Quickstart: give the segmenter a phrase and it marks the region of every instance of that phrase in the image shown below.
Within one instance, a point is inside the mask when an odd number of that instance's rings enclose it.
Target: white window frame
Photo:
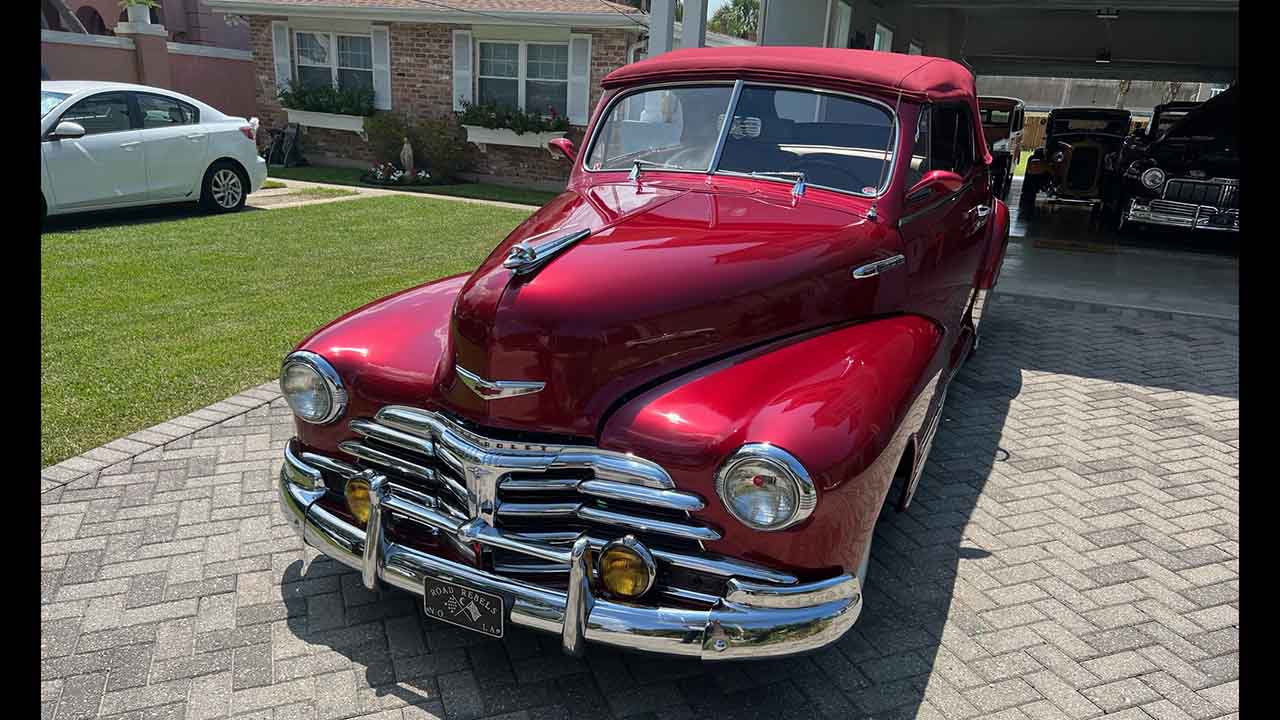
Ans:
[[[892,29],[879,23],[876,23],[873,44],[873,49],[877,51],[892,52],[894,31]],[[885,38],[884,43],[885,47],[876,47],[880,42],[881,37]]]
[[[296,68],[303,67],[317,68],[326,67],[330,68],[332,88],[339,89],[339,70],[349,70],[370,73],[372,83],[370,87],[374,87],[376,93],[376,73],[373,60],[373,40],[372,33],[343,32],[336,32],[301,29],[293,29],[293,61],[295,68],[294,77],[301,78]],[[368,40],[370,45],[370,68],[365,68],[352,67],[340,65],[338,36],[347,37],[364,38]],[[313,35],[319,38],[327,36],[330,50],[330,61],[327,66],[302,62],[298,39],[301,34]]]
[[[505,40],[477,38],[473,41],[474,95],[477,103],[481,102],[480,79],[505,80],[518,79],[518,109],[526,111],[528,72],[528,47],[532,45],[562,47],[566,49],[566,77],[562,80],[557,79],[533,78],[537,82],[563,82],[566,89],[566,109],[565,118],[569,117],[568,99],[570,79],[571,49],[569,42],[549,41]],[[480,47],[485,44],[500,45],[518,45],[517,66],[517,77],[501,76],[482,76],[480,68]]]

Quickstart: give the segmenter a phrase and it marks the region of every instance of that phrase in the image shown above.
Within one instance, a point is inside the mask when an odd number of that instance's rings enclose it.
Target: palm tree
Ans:
[[[731,1],[719,7],[713,15],[708,25],[709,30],[741,38],[754,40],[758,29],[760,4],[758,0],[729,0]]]

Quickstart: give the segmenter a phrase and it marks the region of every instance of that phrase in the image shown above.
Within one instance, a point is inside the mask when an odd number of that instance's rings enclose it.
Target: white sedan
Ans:
[[[266,161],[258,155],[256,140],[258,120],[231,117],[196,99],[168,90],[140,85],[107,82],[47,81],[41,82],[41,217],[91,210],[196,201],[215,213],[241,210],[248,194],[259,189],[267,177]]]

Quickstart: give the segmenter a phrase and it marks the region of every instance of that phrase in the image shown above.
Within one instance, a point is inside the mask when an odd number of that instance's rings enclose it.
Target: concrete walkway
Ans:
[[[403,195],[423,199],[451,201],[522,210],[535,210],[540,206],[473,198],[459,197],[391,189],[360,186],[354,186],[279,178],[269,179],[286,184],[290,188],[296,187],[300,188],[313,187],[357,191],[361,197],[371,197],[391,195]]]

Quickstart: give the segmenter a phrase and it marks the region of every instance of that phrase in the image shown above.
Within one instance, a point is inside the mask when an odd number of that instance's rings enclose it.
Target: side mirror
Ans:
[[[84,128],[78,123],[67,121],[63,121],[58,124],[49,135],[49,138],[54,140],[71,139],[77,139],[85,136],[86,132]]]
[[[557,149],[564,154],[566,158],[572,162],[576,157],[576,152],[574,144],[566,138],[556,138],[549,141],[549,145]]]
[[[957,173],[946,170],[934,170],[927,173],[914,185],[907,192],[905,198],[905,205],[908,213],[915,208],[923,207],[942,197],[958,191],[964,185],[964,179]]]

